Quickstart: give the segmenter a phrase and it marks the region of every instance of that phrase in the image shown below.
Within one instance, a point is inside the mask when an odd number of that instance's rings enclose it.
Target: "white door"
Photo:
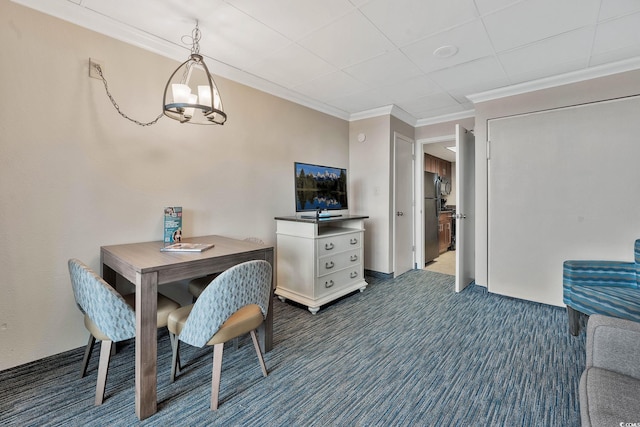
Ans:
[[[472,282],[475,276],[475,145],[475,138],[473,134],[461,126],[456,124],[456,271],[455,288],[456,292],[461,292]]]
[[[414,146],[413,141],[396,133],[394,139],[394,184],[393,189],[394,193],[393,200],[393,264],[394,278],[413,268],[414,264],[414,246],[413,241],[414,233],[413,229],[414,219],[413,196],[414,192],[413,181],[413,160]]]
[[[638,113],[640,109],[640,95],[489,120],[488,215],[488,290],[492,293],[563,307],[563,261],[571,259],[633,260],[633,244],[640,231],[640,169],[638,165],[640,154]]]

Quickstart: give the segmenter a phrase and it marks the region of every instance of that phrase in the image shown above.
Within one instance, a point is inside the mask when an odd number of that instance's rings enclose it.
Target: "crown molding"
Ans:
[[[69,0],[11,0],[13,2],[55,17],[95,32],[115,39],[142,49],[179,62],[186,60],[190,51],[185,47],[154,36],[143,31],[130,27]],[[305,96],[242,70],[234,67],[203,54],[207,61],[207,66],[213,74],[272,95],[329,115],[345,120],[349,120],[350,116],[348,112],[311,99]]]
[[[399,107],[394,104],[389,105],[351,114],[349,118],[350,122],[365,119],[386,116],[392,116],[410,125],[416,127],[417,119]]]
[[[349,118],[349,121],[354,121],[383,116],[391,115],[392,110],[394,105],[388,105],[386,106],[380,107],[356,113],[352,113]]]
[[[419,127],[458,120],[475,117],[475,110],[471,109],[460,112],[429,118],[417,120],[415,127]]]
[[[125,25],[85,7],[78,0],[10,0],[13,2],[74,24],[181,63],[188,55],[189,49],[185,47],[154,36],[150,34]],[[382,116],[391,115],[415,127],[419,127],[467,118],[475,116],[475,110],[467,110],[462,112],[422,119],[417,119],[394,104],[352,114],[340,109],[325,104],[225,63],[205,55],[210,71],[216,75],[272,95],[346,121],[352,121]],[[640,56],[625,60],[528,82],[466,96],[473,104],[559,86],[633,70],[640,69]]]
[[[395,105],[392,105],[391,115],[404,122],[414,127],[416,126],[417,121],[418,120],[409,113],[394,104]]]
[[[604,77],[632,70],[640,69],[640,57],[635,57],[629,59],[576,71],[523,83],[465,96],[475,104],[502,98],[560,86],[584,81],[596,78]]]

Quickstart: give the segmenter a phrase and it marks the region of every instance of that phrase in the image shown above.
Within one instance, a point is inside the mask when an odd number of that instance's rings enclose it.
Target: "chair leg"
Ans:
[[[252,330],[250,333],[258,358],[260,366],[262,370],[263,376],[266,377],[268,375],[266,367],[257,337],[256,332],[256,330]]]
[[[212,382],[211,401],[211,411],[218,410],[219,392],[221,376],[222,360],[224,347],[224,343],[214,344],[213,355]]]
[[[87,345],[85,349],[84,355],[81,367],[81,371],[80,376],[82,379],[86,374],[86,372],[88,364],[89,359],[92,353],[93,348],[95,343],[95,339],[93,335],[89,334],[89,339]]]
[[[570,334],[574,336],[578,336],[580,329],[580,312],[576,310],[569,306],[567,306],[567,311],[569,326],[569,330]]]
[[[101,344],[99,367],[98,368],[98,375],[96,388],[95,405],[98,406],[102,404],[104,399],[104,395],[108,371],[112,348],[114,343],[111,341],[103,340]]]
[[[173,333],[169,333],[172,349],[172,355],[171,368],[170,381],[172,384],[175,380],[175,376],[180,373],[181,368],[180,364],[179,351],[180,341],[178,337]]]

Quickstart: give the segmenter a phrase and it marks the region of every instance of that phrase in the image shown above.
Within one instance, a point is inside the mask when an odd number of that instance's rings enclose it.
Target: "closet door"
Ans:
[[[632,97],[491,120],[488,124],[489,140],[488,181],[488,290],[495,293],[554,305],[562,306],[562,262],[567,259],[602,259],[633,260],[633,242],[640,237],[640,124],[638,117],[640,97]]]

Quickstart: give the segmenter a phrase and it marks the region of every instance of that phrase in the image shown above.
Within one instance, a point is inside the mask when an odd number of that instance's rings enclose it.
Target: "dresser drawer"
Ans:
[[[355,233],[351,233],[322,237],[317,240],[317,252],[319,257],[320,257],[346,251],[352,249],[360,248],[362,245],[362,232],[357,232]]]
[[[361,258],[361,251],[359,248],[335,254],[333,255],[325,256],[318,259],[318,277],[328,274],[330,274],[348,267],[354,267],[359,265],[362,263]]]
[[[315,297],[318,298],[337,291],[346,286],[356,281],[363,279],[362,274],[362,265],[348,268],[322,277],[316,278],[315,289]]]

